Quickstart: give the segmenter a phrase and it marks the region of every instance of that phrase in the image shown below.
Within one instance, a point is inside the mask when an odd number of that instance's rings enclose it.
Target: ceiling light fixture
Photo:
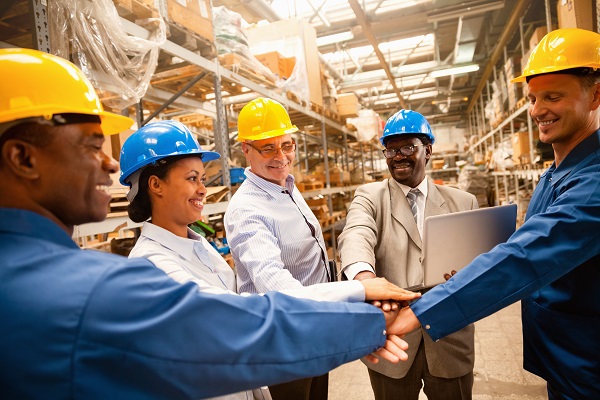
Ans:
[[[346,31],[348,32],[343,32],[317,38],[317,46],[320,47],[336,43],[347,41],[352,39],[355,37],[351,31]]]
[[[479,70],[479,65],[475,64],[466,65],[433,71],[429,75],[433,78],[446,77],[444,76],[457,75],[472,72]]]

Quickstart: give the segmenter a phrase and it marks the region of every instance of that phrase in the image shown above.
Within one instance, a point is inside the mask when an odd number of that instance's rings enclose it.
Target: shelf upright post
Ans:
[[[360,142],[360,148],[361,166],[363,179],[364,179],[365,173],[365,167],[364,148],[364,143],[362,142]]]
[[[214,76],[214,90],[216,106],[216,117],[214,120],[214,126],[215,150],[221,154],[220,162],[221,162],[222,179],[223,185],[231,189],[231,181],[229,171],[229,144],[228,123],[225,108],[222,99],[220,74],[217,72]],[[227,196],[228,201],[231,196],[230,191]]]
[[[344,145],[342,151],[345,169],[346,171],[350,171],[349,164],[349,150],[347,140],[347,134],[345,130],[342,131],[343,143]]]
[[[302,134],[303,142],[303,148],[304,152],[303,153],[305,156],[304,160],[305,172],[307,175],[309,172],[309,156],[307,146],[306,132],[304,130]]]
[[[35,49],[48,53],[50,53],[50,45],[48,25],[48,17],[47,13],[48,9],[47,4],[47,0],[29,0],[31,15],[33,20],[32,39],[33,43],[32,44]]]
[[[328,147],[328,143],[326,135],[326,128],[324,118],[324,116],[321,116],[321,131],[323,146],[324,162],[326,183],[325,186],[326,188],[330,188],[330,175],[329,166]]]

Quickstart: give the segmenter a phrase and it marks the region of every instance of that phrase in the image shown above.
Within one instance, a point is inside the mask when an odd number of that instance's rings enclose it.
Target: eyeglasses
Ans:
[[[266,146],[260,149],[255,147],[251,143],[247,142],[245,143],[254,149],[265,158],[274,156],[278,154],[279,150],[284,154],[288,154],[294,152],[296,148],[296,143],[294,142],[289,143],[285,143],[280,147],[270,146]]]
[[[393,158],[399,153],[403,155],[404,156],[410,156],[414,154],[418,147],[425,146],[422,144],[414,144],[410,145],[406,145],[399,148],[387,148],[383,150],[382,151],[384,155],[384,157],[389,159]]]

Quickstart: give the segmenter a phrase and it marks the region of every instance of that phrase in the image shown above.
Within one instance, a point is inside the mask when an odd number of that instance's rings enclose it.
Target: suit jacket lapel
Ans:
[[[428,195],[426,199],[424,216],[426,218],[430,216],[438,215],[443,214],[447,214],[448,210],[444,206],[445,200],[442,196],[438,190],[436,186],[432,181],[428,179]]]
[[[388,186],[390,197],[392,217],[398,221],[403,226],[407,233],[416,245],[421,249],[422,243],[420,235],[412,214],[409,203],[399,185],[390,178],[388,181]]]

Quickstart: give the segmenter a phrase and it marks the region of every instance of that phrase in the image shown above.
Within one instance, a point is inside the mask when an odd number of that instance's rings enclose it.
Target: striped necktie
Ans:
[[[417,198],[421,191],[417,188],[413,188],[407,193],[407,197],[409,204],[411,208],[411,211],[415,220],[416,223],[417,219]]]

